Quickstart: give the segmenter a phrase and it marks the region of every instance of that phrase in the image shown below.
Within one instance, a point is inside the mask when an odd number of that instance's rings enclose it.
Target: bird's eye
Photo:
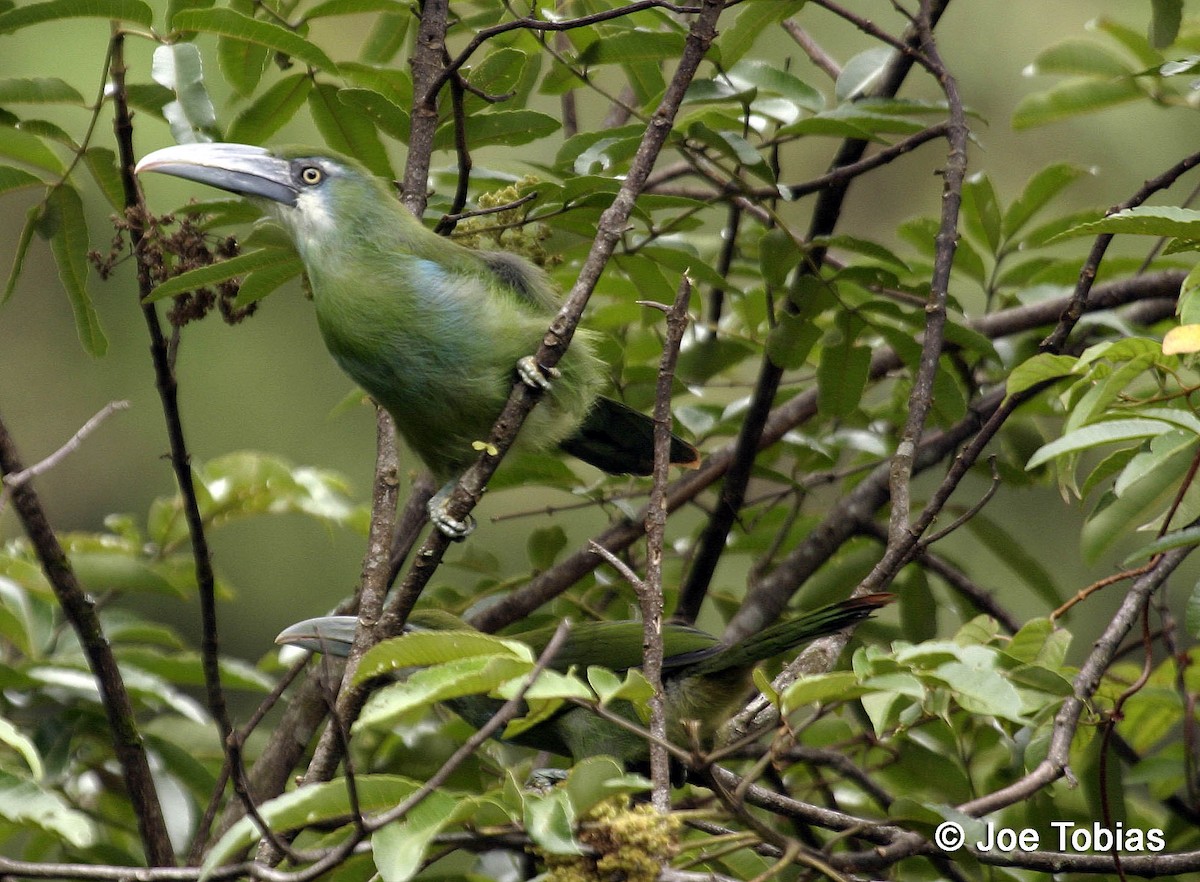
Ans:
[[[320,183],[324,176],[324,174],[321,169],[315,166],[306,166],[300,170],[300,178],[303,183],[309,185],[314,185]]]

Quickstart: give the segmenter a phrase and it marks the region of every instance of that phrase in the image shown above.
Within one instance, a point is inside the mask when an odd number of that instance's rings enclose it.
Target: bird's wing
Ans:
[[[475,252],[488,270],[503,286],[517,295],[519,299],[549,315],[557,311],[561,303],[561,295],[548,275],[541,269],[520,256],[506,252],[488,251]]]

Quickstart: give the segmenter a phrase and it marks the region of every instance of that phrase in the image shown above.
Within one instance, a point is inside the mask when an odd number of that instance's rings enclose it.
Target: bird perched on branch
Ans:
[[[729,646],[707,632],[689,626],[665,623],[662,632],[664,651],[662,671],[667,737],[678,746],[688,745],[684,722],[698,720],[700,737],[707,741],[741,703],[751,686],[751,671],[758,662],[790,651],[814,639],[857,624],[896,597],[881,592],[837,602],[774,625]],[[649,746],[643,737],[582,707],[567,704],[558,713],[513,737],[512,742],[579,760],[602,753],[633,766],[648,761]],[[619,672],[640,667],[643,659],[643,625],[639,620],[575,623],[549,667],[561,671],[598,666]],[[347,615],[308,619],[286,628],[275,642],[344,657],[350,650],[358,620]],[[481,694],[452,699],[446,703],[476,729],[488,721],[504,702]],[[470,626],[444,610],[414,610],[405,630],[470,631]],[[536,657],[545,649],[556,629],[544,628],[504,637],[526,643]],[[615,702],[609,708],[634,723],[639,719],[627,702]]]
[[[548,394],[524,422],[517,443],[526,450],[545,450],[556,446],[612,474],[650,474],[653,463],[653,422],[648,416],[598,394],[604,372],[587,332],[578,333],[554,371],[544,371],[532,358],[560,305],[560,295],[544,271],[515,254],[472,250],[429,231],[398,201],[388,186],[353,159],[311,148],[268,149],[240,144],[202,143],[165,148],[145,156],[135,170],[171,174],[246,196],[284,227],[305,265],[324,342],[338,364],[392,416],[402,437],[444,486],[430,503],[431,520],[454,539],[464,537],[472,527],[450,517],[445,507],[455,479],[479,455],[474,445],[487,439],[517,377]],[[672,463],[695,468],[700,455],[690,444],[673,436],[670,457]]]

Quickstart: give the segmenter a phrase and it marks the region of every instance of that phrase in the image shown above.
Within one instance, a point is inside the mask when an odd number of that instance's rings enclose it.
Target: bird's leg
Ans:
[[[469,515],[463,520],[454,519],[448,511],[450,497],[458,481],[452,480],[444,485],[428,502],[427,509],[431,522],[445,535],[453,541],[462,541],[475,529],[476,523],[474,518]]]
[[[427,510],[432,523],[448,537],[455,541],[462,541],[475,529],[476,523],[474,518],[470,516],[461,521],[451,517],[447,509],[450,496],[456,484],[455,480],[446,484],[432,497],[427,505]],[[532,388],[543,392],[549,390],[552,379],[559,377],[562,373],[556,368],[545,368],[539,364],[534,356],[530,355],[518,360],[516,369],[521,381]]]
[[[539,364],[534,355],[528,355],[518,360],[516,367],[517,372],[520,378],[527,386],[540,391],[548,391],[551,386],[551,380],[561,376],[561,372],[557,367],[545,368]]]

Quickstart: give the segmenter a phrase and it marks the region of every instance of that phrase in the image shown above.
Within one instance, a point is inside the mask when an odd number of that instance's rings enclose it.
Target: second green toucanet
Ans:
[[[245,144],[182,144],[153,152],[139,162],[137,172],[154,171],[196,181],[248,197],[284,227],[304,263],[325,344],[341,368],[391,414],[402,437],[444,487],[429,507],[434,522],[449,535],[464,535],[470,528],[449,518],[444,505],[453,481],[479,455],[472,444],[486,439],[507,398],[515,376],[548,392],[525,422],[517,441],[526,450],[545,450],[556,446],[610,473],[649,474],[653,463],[653,424],[649,417],[599,394],[605,370],[594,352],[594,337],[581,330],[550,377],[532,359],[561,301],[548,274],[516,254],[472,250],[430,231],[399,202],[391,188],[354,160],[313,148],[266,149]],[[670,461],[690,467],[699,462],[696,449],[674,437]]]
[[[894,599],[893,594],[872,594],[831,604],[774,625],[733,644],[725,644],[715,636],[693,627],[668,623],[663,625],[663,682],[668,739],[681,747],[689,746],[684,721],[698,721],[700,738],[706,743],[744,699],[751,686],[751,671],[758,662],[790,651],[814,639],[857,624]],[[643,737],[584,708],[571,705],[512,739],[517,744],[577,759],[605,753],[629,765],[647,761],[649,747]],[[576,622],[549,666],[558,671],[598,666],[619,672],[641,666],[643,658],[643,625],[640,621]],[[356,617],[330,616],[306,620],[283,630],[276,642],[341,656],[348,654],[358,622]],[[480,728],[504,702],[482,694],[451,699],[446,703],[475,728]],[[442,631],[470,630],[462,620],[442,610],[415,610],[410,617],[407,629]],[[504,636],[527,644],[536,656],[545,649],[555,629],[545,628]],[[639,721],[634,709],[627,702],[615,702],[611,709],[632,722]]]

